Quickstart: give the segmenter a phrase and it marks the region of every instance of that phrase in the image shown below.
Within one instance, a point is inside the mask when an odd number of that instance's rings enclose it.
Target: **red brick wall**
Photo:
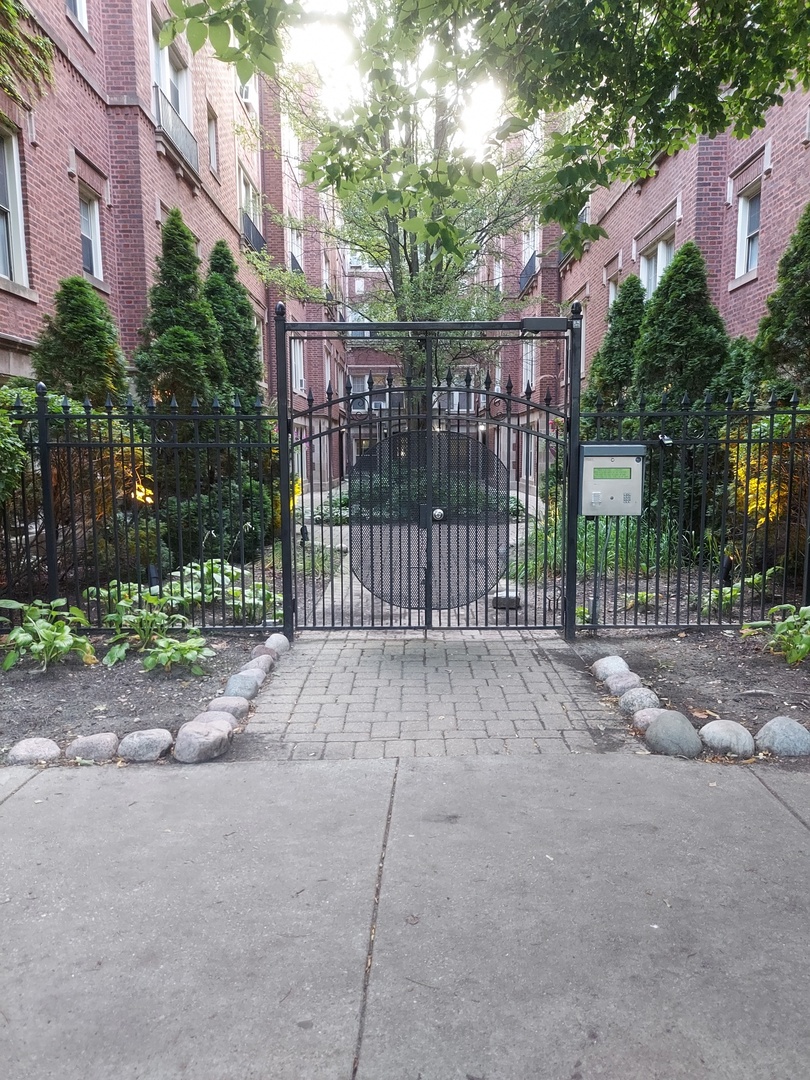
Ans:
[[[689,239],[696,241],[706,259],[710,291],[731,335],[755,336],[760,318],[765,314],[765,299],[775,286],[777,265],[804,208],[810,200],[810,147],[806,142],[810,95],[797,91],[786,95],[784,105],[768,111],[766,127],[746,140],[737,140],[727,134],[698,141],[696,146],[659,161],[657,175],[636,185],[616,184],[609,190],[596,192],[591,201],[591,221],[603,225],[609,236],[594,243],[580,260],[567,260],[561,272],[561,294],[565,307],[574,299],[581,299],[586,309],[586,355],[589,362],[605,334],[609,287],[604,282],[605,271],[612,273],[621,254],[620,280],[640,270],[639,252],[633,261],[633,240],[671,203],[679,199],[681,215],[675,226],[676,249]],[[737,198],[727,203],[727,179],[769,141],[772,169],[762,180],[760,250],[757,272],[735,287],[737,235]]]

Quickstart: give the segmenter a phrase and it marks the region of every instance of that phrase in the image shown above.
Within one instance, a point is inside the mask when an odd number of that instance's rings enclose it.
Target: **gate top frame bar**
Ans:
[[[437,322],[377,322],[337,324],[333,321],[321,322],[289,322],[286,328],[288,333],[315,332],[327,332],[334,335],[348,333],[352,329],[360,328],[378,333],[400,333],[412,331],[446,333],[471,331],[490,332],[504,335],[508,333],[532,334],[549,333],[562,336],[572,327],[569,317],[531,317],[517,321],[507,322],[503,321]]]

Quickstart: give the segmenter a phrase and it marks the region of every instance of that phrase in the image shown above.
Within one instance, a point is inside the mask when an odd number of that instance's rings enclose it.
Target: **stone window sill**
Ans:
[[[728,283],[728,292],[730,293],[740,288],[753,281],[756,281],[758,277],[758,268],[755,268]]]
[[[39,303],[39,297],[37,291],[6,278],[0,277],[0,290],[13,294],[19,297],[35,303]]]
[[[86,271],[83,271],[84,278],[95,288],[99,291],[109,295],[111,292],[111,286],[103,280],[96,277]]]

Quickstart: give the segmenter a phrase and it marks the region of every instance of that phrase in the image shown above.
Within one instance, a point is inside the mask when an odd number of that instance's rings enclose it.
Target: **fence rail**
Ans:
[[[178,410],[136,412],[134,408],[75,411],[40,394],[35,415],[16,410],[16,421],[27,452],[18,487],[0,511],[0,595],[23,601],[61,596],[84,609],[92,625],[103,626],[105,616],[118,601],[154,595],[201,626],[242,627],[278,625],[281,607],[280,580],[277,422],[263,410],[180,414]]]
[[[281,478],[277,417],[262,408],[181,413],[176,409],[81,409],[39,393],[36,411],[13,410],[12,416],[26,452],[16,488],[0,507],[0,596],[24,601],[62,597],[84,609],[92,625],[100,628],[116,602],[153,595],[200,626],[228,628],[282,625],[282,515],[288,522],[285,538],[293,553],[287,588],[300,620],[315,587],[336,590],[342,525],[312,527],[316,509],[310,480],[302,521],[290,526],[280,501],[294,496],[293,477]],[[559,452],[536,456],[528,517],[515,531],[505,581],[525,602],[511,617],[517,625],[539,585],[559,603],[574,590],[577,624],[582,628],[732,627],[763,618],[774,605],[810,603],[808,576],[808,505],[810,498],[810,409],[789,406],[722,406],[708,400],[695,405],[600,409],[579,416],[583,440],[642,443],[647,449],[642,516],[611,519],[576,516],[576,539],[565,500],[564,425],[558,422]],[[349,435],[353,432],[372,445],[391,417],[370,416],[361,422],[345,420],[346,446],[333,444],[334,432],[322,436],[323,491],[334,491],[350,470]],[[306,428],[293,448],[292,465],[306,479],[317,432]],[[490,419],[491,448],[510,447],[527,429]],[[563,564],[576,554],[577,580],[564,583]],[[337,537],[333,553],[315,551],[315,533],[326,546],[332,531]],[[350,401],[327,406],[351,417]],[[505,450],[507,470],[516,459],[514,449]],[[312,530],[307,547],[300,523]]]

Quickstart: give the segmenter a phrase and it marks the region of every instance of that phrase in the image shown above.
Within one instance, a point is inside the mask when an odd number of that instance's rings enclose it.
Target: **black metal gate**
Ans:
[[[287,322],[283,304],[276,316],[285,631],[331,628],[525,627],[562,629],[566,624],[565,593],[569,482],[567,460],[572,448],[572,401],[556,404],[549,388],[541,400],[531,384],[517,389],[508,378],[501,386],[497,366],[479,354],[530,338],[559,353],[564,386],[578,390],[580,377],[570,378],[568,356],[579,356],[580,318],[535,318],[509,323],[362,324],[362,334],[373,339],[373,355],[391,358],[390,370],[336,387],[329,383],[319,402],[303,385],[302,355],[318,341],[325,343],[353,330],[352,324]],[[475,364],[453,365],[465,342],[475,342]]]

